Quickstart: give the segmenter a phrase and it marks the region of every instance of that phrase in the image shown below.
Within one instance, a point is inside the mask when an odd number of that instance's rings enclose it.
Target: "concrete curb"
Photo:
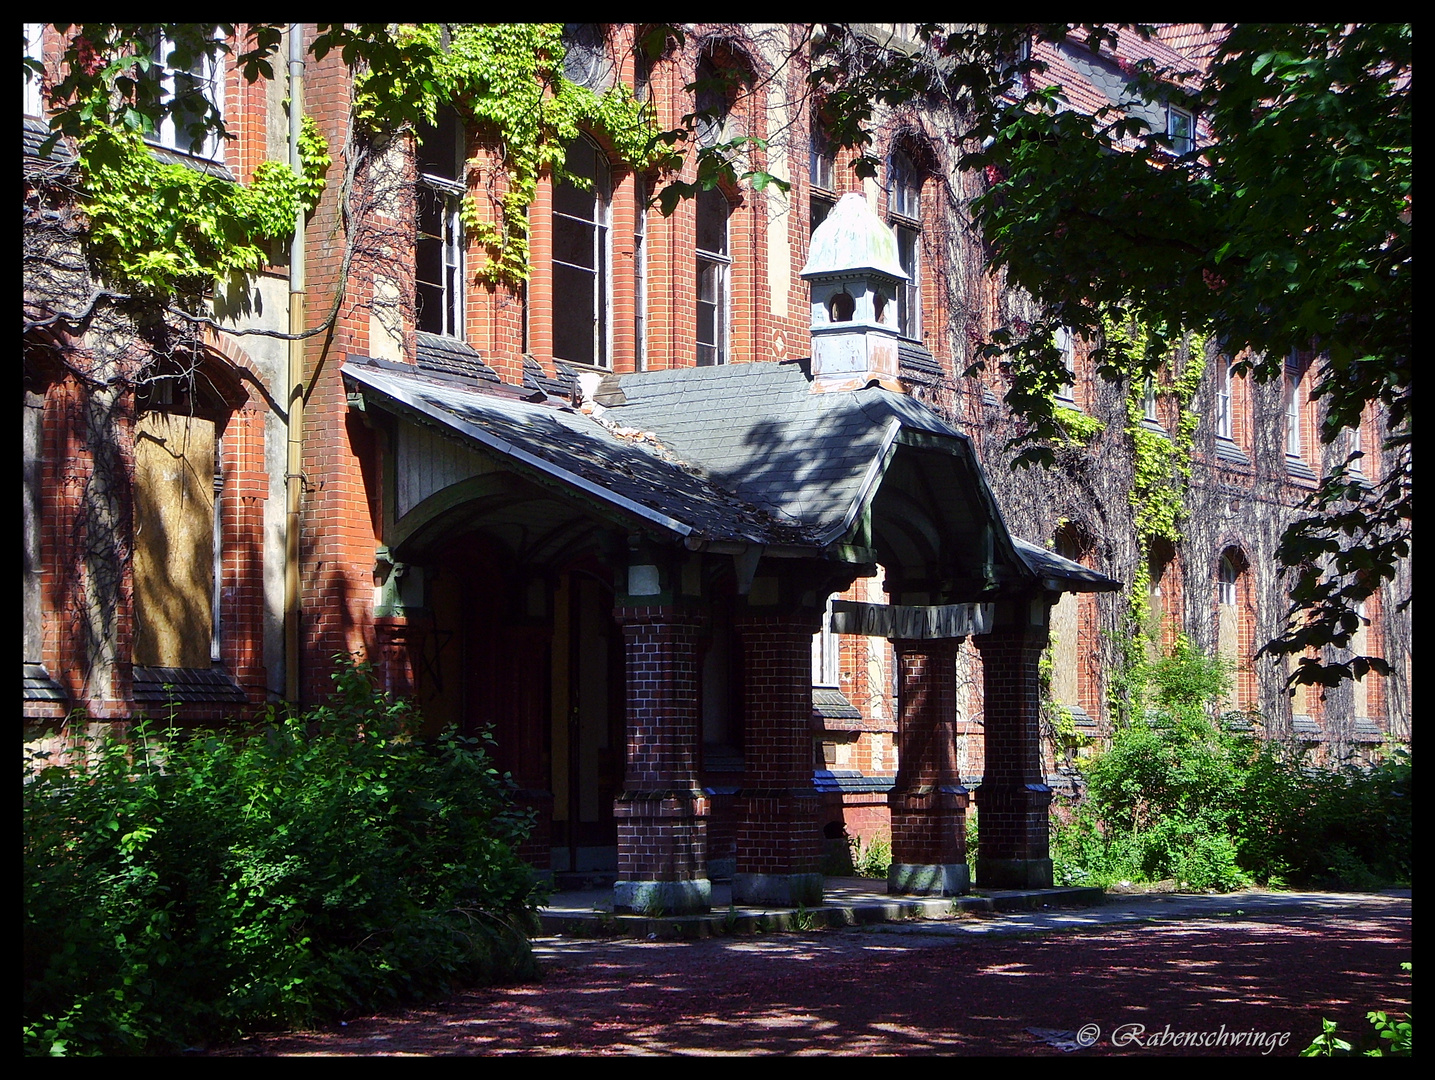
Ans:
[[[978,913],[1025,912],[1100,905],[1104,891],[1094,888],[977,891],[958,897],[887,896],[883,882],[857,878],[828,878],[825,885],[823,904],[812,907],[769,907],[733,904],[729,883],[713,883],[710,913],[669,916],[613,913],[613,890],[596,889],[558,893],[539,913],[544,934],[576,938],[694,939],[718,936],[800,931],[921,920],[941,921]]]

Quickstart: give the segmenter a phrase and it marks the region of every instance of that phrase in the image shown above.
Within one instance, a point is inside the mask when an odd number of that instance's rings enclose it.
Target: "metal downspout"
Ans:
[[[291,242],[289,280],[289,341],[287,383],[286,519],[284,632],[285,664],[285,698],[296,706],[300,699],[300,542],[303,455],[303,415],[305,388],[303,340],[298,337],[306,327],[305,286],[305,214],[302,205],[297,208],[294,235]],[[303,169],[299,148],[304,98],[304,53],[302,24],[289,24],[289,158],[291,167],[302,176]]]

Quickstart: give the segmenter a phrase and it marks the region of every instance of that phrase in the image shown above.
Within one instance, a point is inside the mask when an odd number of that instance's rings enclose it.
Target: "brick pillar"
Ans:
[[[1048,641],[1047,618],[1050,605],[1037,600],[997,605],[997,625],[990,633],[973,638],[982,654],[984,678],[985,764],[983,781],[974,794],[979,812],[980,839],[976,871],[977,885],[983,888],[1051,888],[1054,879],[1049,850],[1048,808],[1052,796],[1041,769],[1039,658]]]
[[[821,868],[823,846],[819,823],[821,797],[814,784],[811,721],[811,638],[820,627],[820,611],[747,616],[738,622],[744,654],[744,781],[737,797],[736,871],[731,891],[735,902],[789,906],[822,904],[823,892]]]
[[[698,780],[699,745],[698,644],[704,620],[701,614],[669,606],[633,606],[614,609],[625,636],[627,693],[626,712],[627,756],[624,789],[615,801],[614,812],[618,827],[618,879],[614,885],[616,911],[676,914],[709,910],[711,886],[707,875],[706,828],[709,806]]]
[[[899,677],[898,772],[888,799],[892,833],[892,862],[888,875],[888,893],[927,895],[956,895],[968,892],[970,881],[965,844],[965,821],[968,793],[961,783],[956,756],[956,660],[961,638],[929,640],[894,640]]]

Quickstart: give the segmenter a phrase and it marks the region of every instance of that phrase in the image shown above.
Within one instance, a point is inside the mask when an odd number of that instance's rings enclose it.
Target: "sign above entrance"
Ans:
[[[966,604],[935,606],[884,605],[841,600],[833,600],[832,630],[836,633],[904,639],[924,639],[957,638],[989,632],[992,626],[993,604]]]

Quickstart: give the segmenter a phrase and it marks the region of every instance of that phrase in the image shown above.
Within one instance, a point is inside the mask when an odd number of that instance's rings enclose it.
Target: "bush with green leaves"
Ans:
[[[514,854],[531,821],[510,804],[507,781],[491,764],[486,742],[449,731],[425,740],[412,707],[375,690],[365,667],[343,664],[331,703],[299,718],[274,717],[250,732],[167,730],[140,723],[127,734],[78,739],[64,762],[29,763],[24,786],[24,1039],[27,1054],[156,1053],[256,1029],[301,1025],[444,993],[456,985],[534,977],[536,969],[527,940],[540,898],[531,869]]]
[[[1400,749],[1373,767],[1313,768],[1307,753],[1232,727],[1231,715],[1218,712],[1230,685],[1227,665],[1181,641],[1162,659],[1141,661],[1132,674],[1134,718],[1114,734],[1109,749],[1091,759],[1085,771],[1086,797],[1075,807],[1058,807],[1053,814],[1053,862],[1058,883],[1108,886],[1121,881],[1145,882],[1175,880],[1183,888],[1227,890],[1258,882],[1370,888],[1409,880],[1411,867],[1410,754]]]

